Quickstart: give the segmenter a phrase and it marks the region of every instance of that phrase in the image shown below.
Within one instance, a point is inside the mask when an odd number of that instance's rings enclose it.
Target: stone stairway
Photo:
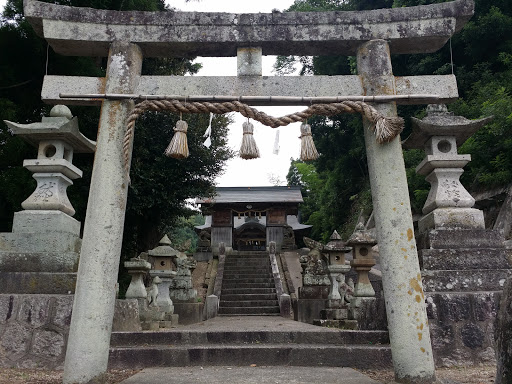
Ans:
[[[280,316],[280,310],[270,263],[268,252],[252,252],[247,251],[226,256],[218,314],[220,316]]]
[[[279,317],[259,316],[245,317],[217,317],[204,322],[178,328],[173,330],[133,332],[113,332],[111,340],[109,369],[136,369],[149,367],[220,366],[248,366],[254,364],[261,366],[315,366],[363,368],[380,368],[392,366],[388,335],[386,331],[357,331],[323,328]]]

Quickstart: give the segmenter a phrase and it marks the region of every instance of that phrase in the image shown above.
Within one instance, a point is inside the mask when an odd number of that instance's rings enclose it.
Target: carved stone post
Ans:
[[[427,116],[421,120],[412,118],[413,132],[404,142],[404,148],[413,148],[424,149],[427,156],[417,167],[416,171],[420,174],[426,176],[426,179],[432,186],[423,209],[425,216],[421,218],[418,224],[420,234],[430,229],[452,228],[463,229],[485,229],[483,212],[477,209],[472,208],[475,202],[473,198],[460,182],[459,178],[463,172],[463,168],[471,159],[470,154],[458,155],[457,146],[462,144],[479,129],[490,121],[492,117],[475,120],[469,120],[460,116],[455,116],[447,111],[446,105],[428,105]]]
[[[117,279],[122,241],[128,187],[125,174],[122,151],[126,119],[133,107],[133,101],[113,101],[105,100],[102,105],[97,142],[85,223],[73,310],[64,369],[63,383],[86,383],[102,375],[107,368],[110,340],[116,293],[115,288]],[[117,41],[110,46],[105,92],[110,93],[133,93],[141,73],[142,55],[139,46],[126,42]]]
[[[421,277],[413,227],[404,162],[399,137],[389,143],[381,144],[377,143],[370,123],[364,119],[364,131],[377,234],[382,268],[382,277],[392,354],[396,380],[400,382],[419,382],[426,383],[435,381],[435,371]],[[372,40],[361,45],[357,51],[357,63],[364,90],[366,95],[387,95],[395,93],[395,86],[388,43],[384,40]],[[387,116],[396,116],[396,103],[383,103],[373,105],[377,110]]]

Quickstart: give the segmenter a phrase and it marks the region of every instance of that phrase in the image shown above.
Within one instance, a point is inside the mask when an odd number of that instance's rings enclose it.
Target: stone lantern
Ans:
[[[171,247],[171,241],[166,234],[160,241],[157,247],[148,251],[148,255],[152,258],[153,264],[153,268],[148,272],[153,278],[158,277],[160,278],[161,282],[158,286],[159,293],[157,299],[157,303],[161,311],[165,312],[168,314],[174,314],[174,306],[170,296],[169,290],[173,279],[176,275],[176,271],[172,270],[174,264],[172,259],[177,257],[178,251]]]
[[[354,232],[348,240],[347,245],[353,248],[353,260],[351,261],[351,265],[357,273],[357,282],[354,288],[354,297],[352,305],[354,307],[359,307],[363,298],[372,298],[375,296],[375,292],[369,278],[369,272],[376,263],[376,260],[373,258],[372,247],[377,244],[376,238],[373,230],[366,229],[362,223],[358,223]]]
[[[426,176],[426,180],[431,184],[431,189],[423,209],[424,216],[418,223],[420,233],[433,229],[446,228],[485,229],[484,220],[482,211],[472,208],[475,202],[473,198],[460,182],[459,178],[463,172],[463,168],[471,159],[471,155],[458,155],[457,148],[479,129],[490,121],[492,117],[472,121],[448,112],[444,104],[427,106],[427,116],[421,120],[412,118],[413,132],[403,143],[403,149],[424,149],[427,156],[416,168],[417,173]]]
[[[351,268],[345,261],[345,254],[350,252],[351,248],[347,247],[335,229],[330,238],[330,242],[326,244],[324,250],[327,254],[329,263],[327,268],[331,282],[331,289],[329,294],[327,308],[339,308],[345,305],[345,298],[340,295],[340,282],[345,283],[345,274],[349,272]]]
[[[127,299],[147,299],[147,291],[143,279],[146,274],[151,268],[151,264],[144,260],[140,258],[132,258],[128,261],[124,262],[124,265],[127,270],[128,274],[132,276],[131,281],[125,295]]]
[[[347,298],[351,296],[352,287],[345,282],[345,274],[349,272],[351,267],[345,263],[345,255],[352,249],[345,244],[335,229],[330,238],[330,242],[323,247],[323,253],[327,254],[328,264],[327,269],[331,283],[326,308],[320,311],[320,319],[315,319],[312,324],[322,326],[333,327],[343,329],[357,329],[357,320],[349,320],[349,310]]]
[[[95,151],[95,143],[80,133],[77,119],[66,106],[58,105],[52,108],[49,117],[43,117],[41,122],[29,124],[21,124],[5,121],[11,132],[38,149],[37,158],[24,160],[23,166],[31,171],[37,183],[36,190],[21,204],[24,210],[14,213],[12,232],[0,234],[0,270],[2,274],[0,293],[70,294],[74,292],[81,245],[80,233],[81,223],[72,217],[75,211],[66,194],[66,190],[73,180],[82,177],[82,171],[72,164],[73,153],[91,153]]]
[[[70,216],[74,215],[75,211],[68,199],[66,192],[67,187],[72,185],[72,180],[82,177],[82,171],[72,164],[73,153],[89,153],[95,151],[95,143],[84,136],[79,131],[77,118],[72,116],[71,111],[65,105],[57,105],[50,111],[50,117],[43,117],[41,122],[29,124],[19,124],[7,121],[5,122],[12,132],[38,148],[37,159],[25,160],[23,166],[32,172],[37,184],[36,190],[21,204],[25,210],[38,211],[53,211],[55,215],[60,211]]]

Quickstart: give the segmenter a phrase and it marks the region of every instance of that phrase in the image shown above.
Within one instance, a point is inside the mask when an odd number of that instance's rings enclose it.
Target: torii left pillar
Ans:
[[[122,150],[126,119],[133,108],[133,101],[115,101],[105,100],[102,104],[95,157],[90,188],[72,316],[64,369],[63,383],[84,383],[95,379],[100,381],[107,368],[117,280],[124,225],[128,186],[125,174]],[[126,42],[115,41],[110,45],[105,88],[107,93],[133,93],[141,74],[142,52],[137,45]]]

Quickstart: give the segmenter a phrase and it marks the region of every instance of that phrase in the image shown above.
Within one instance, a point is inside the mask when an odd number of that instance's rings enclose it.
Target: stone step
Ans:
[[[273,281],[271,282],[249,283],[247,283],[236,281],[234,282],[223,282],[222,288],[222,292],[224,289],[243,288],[247,289],[268,288],[275,288],[275,285]]]
[[[265,318],[269,317],[273,317],[273,318],[277,317],[281,317],[281,313],[247,313],[247,311],[243,312],[245,313],[232,313],[234,314],[228,313],[229,314],[223,313],[218,313],[218,315],[216,316],[228,318],[235,317],[265,317]]]
[[[450,249],[473,248],[495,248],[502,244],[504,240],[503,234],[496,230],[467,229],[450,230],[446,229],[432,230],[419,235],[417,238],[418,249]]]
[[[0,271],[0,293],[5,294],[9,293],[14,294],[70,294],[74,293],[75,289],[77,273],[27,272],[8,272]]]
[[[445,323],[449,324],[454,323],[461,327],[463,321],[475,324],[485,324],[484,322],[494,317],[493,313],[496,313],[501,294],[501,291],[481,291],[479,292],[426,292],[426,308],[429,319],[437,319],[441,323]]]
[[[239,272],[243,273],[247,272],[252,273],[267,273],[272,270],[271,269],[270,265],[225,265],[224,268],[225,271]]]
[[[423,271],[422,275],[423,279],[423,284],[425,292],[444,292],[455,291],[459,292],[482,291],[494,291],[503,289],[504,284],[507,278],[512,276],[512,269],[498,269],[496,270],[451,270]]]
[[[508,258],[512,251],[507,249],[499,248],[473,249],[469,248],[461,248],[459,249],[425,249],[419,251],[420,261],[424,270],[457,270],[480,269],[506,269],[511,267]]]
[[[339,366],[363,369],[391,367],[391,354],[389,346],[379,345],[339,345],[317,344],[306,345],[294,344],[253,344],[249,345],[227,344],[179,346],[173,345],[149,345],[135,348],[125,347],[115,347],[110,349],[109,369],[139,369],[148,367],[169,366],[192,366],[231,365],[248,366],[252,364],[272,366]]]
[[[274,278],[270,277],[265,277],[237,278],[239,277],[233,278],[227,278],[224,274],[223,281],[223,287],[225,284],[242,283],[272,283]]]
[[[255,268],[253,267],[260,268],[264,268],[269,266],[270,264],[268,260],[254,261],[248,260],[244,260],[246,261],[227,261],[224,263],[225,267],[235,267]]]
[[[272,275],[271,271],[270,270],[262,271],[254,271],[256,270],[248,271],[243,271],[241,272],[237,270],[224,270],[224,277],[229,276],[237,276],[235,275],[250,277],[267,276]]]
[[[233,294],[269,294],[274,293],[274,295],[276,291],[274,286],[269,288],[268,287],[264,288],[231,288],[223,288],[221,292],[221,298],[224,294],[228,295]]]
[[[273,306],[251,307],[240,307],[242,306],[234,307],[224,307],[220,302],[218,313],[221,314],[243,316],[249,315],[276,314],[280,314],[280,310],[279,306]]]
[[[318,344],[339,345],[355,344],[370,345],[389,344],[389,336],[387,331],[370,331],[336,330],[316,328],[312,330],[303,331],[295,330],[276,330],[272,329],[258,330],[183,330],[175,329],[162,331],[128,332],[113,332],[111,338],[111,347],[123,347],[153,345],[172,346],[206,344],[233,344],[237,343],[244,344],[250,343],[261,344],[275,343],[280,344]]]
[[[279,304],[276,296],[274,296],[273,300],[224,300],[224,296],[221,296],[220,303],[220,307],[272,307],[279,306]]]
[[[253,294],[249,293],[239,294],[222,294],[221,296],[221,300],[233,301],[238,300],[272,300],[276,298],[277,297],[275,291],[274,293],[262,294]]]
[[[248,253],[250,254],[236,255],[230,255],[226,257],[226,260],[245,259],[269,259],[269,257],[268,253]]]
[[[267,257],[269,256],[268,252],[264,251],[239,251],[233,253],[228,256],[228,258],[235,258],[254,257]]]
[[[243,280],[249,283],[248,279],[274,278],[273,277],[270,273],[258,274],[248,274],[228,273],[227,275],[225,270],[224,272],[223,281],[228,280]]]

